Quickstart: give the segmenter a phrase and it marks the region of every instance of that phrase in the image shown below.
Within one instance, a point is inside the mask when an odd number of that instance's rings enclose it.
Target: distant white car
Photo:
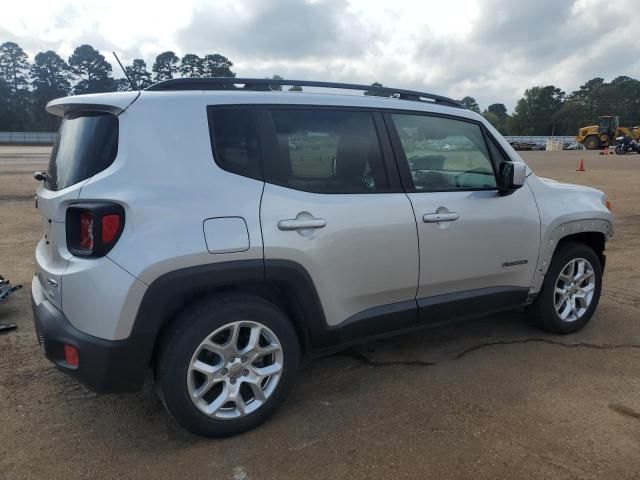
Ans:
[[[53,363],[97,392],[124,392],[140,390],[150,370],[169,414],[191,432],[208,436],[232,435],[259,425],[279,407],[294,381],[301,359],[340,349],[364,340],[527,305],[536,325],[560,334],[578,331],[590,320],[599,300],[607,239],[613,234],[613,221],[605,195],[598,190],[537,178],[501,135],[481,116],[442,96],[395,89],[378,89],[400,98],[264,91],[275,83],[371,91],[371,86],[251,79],[169,79],[143,91],[74,96],[51,101],[46,110],[63,118],[47,171],[38,173],[37,208],[43,219],[44,234],[36,249],[37,274],[32,281],[32,301],[37,335],[45,354]],[[460,149],[434,148],[434,144],[463,145]]]

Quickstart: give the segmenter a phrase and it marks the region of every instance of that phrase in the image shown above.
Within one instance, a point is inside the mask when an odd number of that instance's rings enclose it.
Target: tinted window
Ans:
[[[251,109],[209,108],[209,122],[215,161],[223,169],[233,173],[256,179],[262,179],[262,169],[258,136],[254,113]]]
[[[118,121],[116,116],[108,113],[97,112],[66,116],[63,120],[57,135],[51,155],[48,170],[48,178],[45,186],[51,190],[60,190],[86,179],[105,169],[112,164],[117,154],[118,132]]]
[[[497,188],[493,165],[480,126],[474,123],[430,116],[402,114],[393,114],[392,117],[400,138],[408,162],[416,191]]]
[[[372,114],[367,112],[296,109],[273,109],[272,114],[278,142],[278,157],[269,176],[274,183],[300,190],[321,193],[368,193],[388,190],[389,184]]]

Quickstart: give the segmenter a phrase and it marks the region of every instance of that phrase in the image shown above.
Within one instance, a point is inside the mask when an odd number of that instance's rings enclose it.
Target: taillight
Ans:
[[[66,226],[67,248],[73,255],[88,257],[100,257],[106,255],[117,242],[124,227],[124,210],[122,206],[114,203],[84,203],[82,204],[74,204],[67,209],[66,218]]]

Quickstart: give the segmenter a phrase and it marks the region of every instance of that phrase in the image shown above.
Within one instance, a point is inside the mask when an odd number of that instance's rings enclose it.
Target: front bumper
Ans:
[[[139,390],[144,383],[149,367],[150,349],[148,339],[132,336],[125,340],[111,341],[98,338],[87,334],[73,327],[61,311],[56,308],[46,297],[38,276],[33,277],[31,293],[31,300],[37,337],[45,356],[61,370],[73,377],[97,393],[131,392]],[[74,368],[65,362],[64,348],[65,344],[75,347],[79,356],[79,366]]]

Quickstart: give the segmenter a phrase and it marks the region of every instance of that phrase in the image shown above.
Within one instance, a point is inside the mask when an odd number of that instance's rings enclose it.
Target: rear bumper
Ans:
[[[73,377],[97,393],[131,392],[139,390],[144,383],[148,370],[152,346],[145,338],[133,336],[125,340],[109,341],[89,335],[73,327],[61,311],[56,308],[45,296],[44,291],[37,276],[32,281],[31,299],[37,338],[47,358],[61,370]],[[66,363],[64,353],[64,344],[75,346],[79,357],[79,367],[73,367]]]

